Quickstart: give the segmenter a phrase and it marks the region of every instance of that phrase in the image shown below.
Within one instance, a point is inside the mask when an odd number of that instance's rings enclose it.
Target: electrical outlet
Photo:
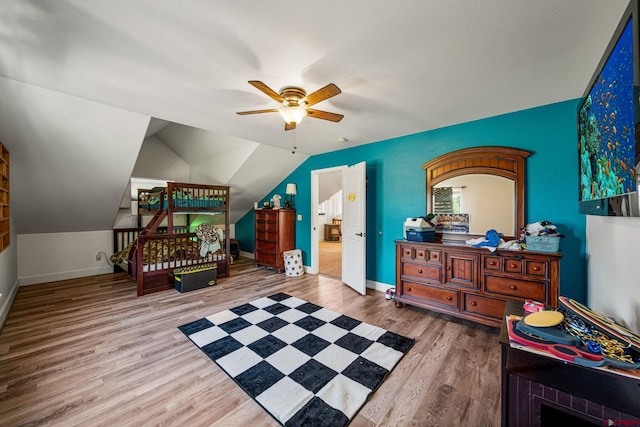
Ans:
[[[302,221],[302,214],[298,214],[297,216],[297,220],[300,221]]]
[[[102,255],[99,251],[96,255],[96,261],[101,261],[102,257]]]

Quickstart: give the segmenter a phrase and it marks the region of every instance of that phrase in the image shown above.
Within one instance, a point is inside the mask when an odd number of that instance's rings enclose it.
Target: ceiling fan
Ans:
[[[247,82],[268,96],[282,105],[282,107],[270,109],[236,112],[240,115],[245,115],[274,112],[279,112],[285,121],[285,130],[290,130],[295,129],[297,124],[306,116],[335,122],[339,122],[344,116],[340,114],[313,109],[309,107],[341,93],[341,91],[335,84],[331,83],[308,95],[304,89],[294,86],[288,86],[283,88],[277,93],[261,81],[254,80]]]

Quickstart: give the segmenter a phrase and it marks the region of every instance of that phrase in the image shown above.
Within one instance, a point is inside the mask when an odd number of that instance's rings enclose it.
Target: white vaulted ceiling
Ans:
[[[336,139],[348,137],[350,147],[574,98],[580,97],[628,1],[624,0],[445,0],[334,0],[224,1],[202,0],[3,0],[0,4],[0,139],[12,152],[12,208],[18,233],[109,229],[148,133],[177,155],[190,170],[190,178],[237,187],[236,220],[308,156],[346,147]],[[291,155],[292,136],[276,113],[240,117],[236,111],[274,108],[275,102],[248,84],[247,80],[261,80],[276,91],[287,85],[300,85],[310,93],[331,82],[341,87],[342,93],[313,107],[345,115],[339,124],[307,117],[295,130],[298,154]],[[34,199],[54,209],[54,219],[43,219],[30,212],[37,206]],[[268,173],[258,167],[260,160],[269,159]],[[61,220],[71,205],[78,215]]]

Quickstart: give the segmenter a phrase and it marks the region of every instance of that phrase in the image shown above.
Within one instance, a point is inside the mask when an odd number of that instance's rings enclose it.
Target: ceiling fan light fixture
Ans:
[[[278,111],[285,121],[286,123],[293,124],[299,124],[306,115],[306,109],[301,106],[291,106],[289,107],[284,107],[278,110]]]

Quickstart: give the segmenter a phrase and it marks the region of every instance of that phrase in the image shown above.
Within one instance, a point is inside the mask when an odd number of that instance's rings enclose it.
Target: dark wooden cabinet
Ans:
[[[284,271],[284,267],[283,252],[290,250],[295,248],[295,209],[254,209],[255,221],[255,236],[254,257],[256,265],[263,266],[275,269],[280,273]]]
[[[611,371],[586,367],[556,359],[510,346],[506,322],[503,321],[499,339],[502,347],[501,373],[502,377],[502,426],[506,427],[583,426],[639,425],[640,417],[640,379],[631,377]],[[521,316],[525,315],[521,301],[507,300],[503,318],[510,314]]]
[[[491,252],[486,248],[477,248],[465,245],[436,242],[413,242],[399,239],[396,243],[396,305],[401,306],[405,303],[450,314],[491,326],[500,326],[506,300],[510,298],[522,300],[531,299],[556,307],[559,290],[559,264],[563,254],[522,251],[499,251]]]

